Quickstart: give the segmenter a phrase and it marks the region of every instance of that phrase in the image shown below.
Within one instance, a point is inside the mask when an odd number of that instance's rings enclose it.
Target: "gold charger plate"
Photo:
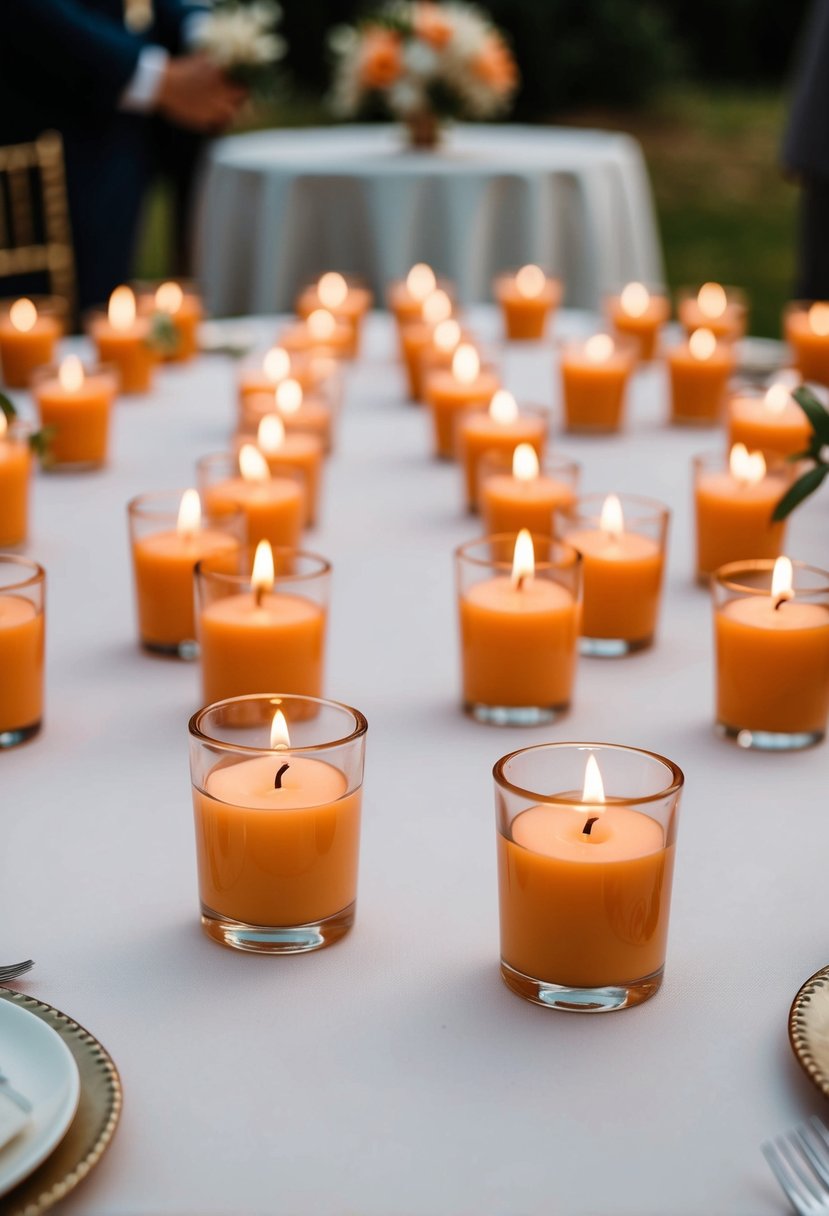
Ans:
[[[804,983],[797,994],[790,1009],[788,1028],[789,1036],[795,1055],[806,1073],[823,1094],[829,1097],[829,965],[817,972]]]
[[[79,1069],[81,1088],[78,1109],[66,1135],[46,1160],[15,1188],[2,1197],[0,1205],[5,1216],[39,1216],[67,1196],[83,1179],[98,1162],[111,1141],[119,1119],[122,1105],[122,1090],[117,1068],[107,1052],[94,1036],[65,1014],[30,996],[0,988],[0,998],[18,1005],[40,1018],[59,1034],[73,1055]]]

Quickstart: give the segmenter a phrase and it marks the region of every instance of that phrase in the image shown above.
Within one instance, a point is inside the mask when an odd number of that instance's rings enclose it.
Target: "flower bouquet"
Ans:
[[[443,119],[460,117],[483,120],[507,109],[520,79],[516,63],[501,34],[482,12],[473,5],[457,2],[435,3],[430,0],[393,0],[356,27],[335,27],[329,39],[336,61],[331,103],[336,115],[349,118],[379,102],[395,118],[406,123],[413,147],[435,146]]]
[[[275,31],[283,15],[280,6],[272,0],[218,0],[199,22],[194,47],[201,50],[230,77],[244,85],[255,95],[266,96],[271,93],[275,75],[274,66],[286,54],[287,46],[285,40]]]

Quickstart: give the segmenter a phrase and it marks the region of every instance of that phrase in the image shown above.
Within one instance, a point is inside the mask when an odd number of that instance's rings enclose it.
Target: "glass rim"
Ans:
[[[367,718],[362,712],[344,702],[298,694],[278,693],[267,694],[255,693],[226,698],[202,707],[193,713],[188,723],[189,734],[196,740],[225,751],[255,754],[272,753],[277,755],[292,752],[326,751],[354,741],[366,735],[368,726]],[[267,702],[272,706],[275,700],[311,703],[320,707],[331,707],[351,715],[355,723],[354,730],[341,738],[324,743],[291,746],[286,748],[257,747],[245,744],[224,742],[205,733],[201,725],[202,720],[209,712],[228,705],[258,701]]]
[[[231,473],[231,479],[244,479],[239,468],[239,450],[229,450],[227,451],[210,453],[197,459],[195,465],[197,473],[210,471],[222,461],[228,462]],[[271,476],[269,480],[258,484],[268,485],[271,482],[282,480],[296,482],[303,480],[298,470],[290,469],[275,476]],[[264,453],[260,453],[264,460],[268,460]],[[206,488],[212,489],[216,487],[212,485]],[[199,489],[200,497],[203,492]],[[252,446],[256,446],[255,442]]]
[[[620,502],[623,508],[630,503],[644,508],[639,514],[623,512],[626,526],[629,518],[638,522],[657,521],[661,522],[670,518],[671,510],[669,506],[656,499],[631,493],[610,491],[610,493],[593,492],[577,497],[572,503],[556,508],[558,514],[565,518],[589,521],[599,520],[601,515],[601,507],[608,497],[615,496]],[[598,503],[600,508],[596,511],[584,512],[583,506],[594,503]]]
[[[709,450],[705,452],[695,454],[692,458],[692,467],[693,471],[718,470],[730,474],[729,458],[731,449],[727,448],[723,451],[719,450]],[[766,468],[762,481],[772,477],[779,478],[785,473],[793,474],[794,465],[783,456],[776,459],[768,454],[768,450],[758,449],[751,449],[750,454],[759,451],[764,457]]]
[[[539,465],[539,479],[554,472],[559,473],[569,470],[578,474],[583,467],[580,461],[557,450],[546,452]],[[479,462],[479,469],[481,473],[506,476],[514,480],[512,472],[512,454],[500,453],[492,449],[488,449],[481,454]]]
[[[144,519],[170,519],[177,520],[178,508],[173,506],[168,509],[154,506],[150,500],[169,499],[173,502],[177,495],[179,505],[184,494],[190,489],[196,489],[202,509],[202,520],[207,519],[215,523],[224,519],[237,520],[246,517],[242,507],[238,505],[220,514],[206,512],[201,493],[196,487],[184,487],[167,490],[151,491],[134,496],[127,503],[128,516],[137,516]]]
[[[671,781],[664,789],[655,793],[619,798],[612,794],[613,802],[608,804],[614,806],[622,805],[637,806],[646,803],[660,802],[678,793],[683,788],[685,779],[683,772],[676,763],[659,753],[645,749],[615,743],[568,741],[553,741],[516,749],[499,759],[492,768],[492,775],[497,785],[513,794],[548,805],[560,805],[564,801],[560,795],[542,794],[519,786],[507,779],[504,773],[505,766],[516,757],[525,753],[543,750],[576,749],[588,749],[592,752],[601,751],[625,752],[646,757],[663,766],[671,776]]]
[[[564,285],[564,279],[562,274],[553,271],[540,263],[532,261],[502,268],[494,273],[491,281],[494,288],[509,280],[514,280],[518,272],[528,266],[537,266],[545,276],[544,288],[550,287],[557,288],[563,293]],[[541,294],[534,296],[524,297],[530,302],[541,299]]]
[[[191,276],[181,276],[171,275],[166,277],[155,277],[146,279],[140,278],[130,280],[127,284],[135,294],[154,294],[159,287],[168,283],[173,283],[180,287],[184,293],[201,297],[196,279]]]
[[[87,331],[92,323],[103,320],[109,324],[108,308],[110,303],[106,301],[89,307],[82,313],[81,320],[84,330]],[[136,296],[136,315],[130,326],[125,330],[117,330],[115,332],[130,333],[137,327],[149,331],[152,325],[152,318],[150,314],[142,313],[137,309],[138,299]]]
[[[757,559],[743,559],[727,563],[717,568],[712,575],[712,584],[745,595],[758,595],[768,597],[770,588],[753,587],[732,577],[739,572],[772,573],[777,558],[759,558]],[[796,595],[805,597],[829,593],[829,572],[798,559],[790,559],[793,572],[806,571],[819,576],[824,580],[823,585],[810,588],[798,588],[793,586]]]
[[[194,566],[195,575],[223,582],[231,586],[250,586],[252,577],[252,569],[256,546],[242,545],[235,556],[249,558],[250,572],[244,573],[209,569],[210,564],[227,561],[227,554],[216,554],[200,559]],[[294,558],[305,558],[319,564],[316,569],[299,573],[288,574],[274,573],[274,584],[290,582],[304,582],[330,574],[332,570],[332,564],[330,560],[310,551],[283,546],[270,546],[274,557],[287,556]]]
[[[491,534],[465,542],[455,548],[454,555],[458,562],[465,562],[472,566],[483,569],[512,571],[512,559],[483,558],[471,554],[467,551],[477,546],[490,545],[510,541],[514,544],[519,534],[518,532],[503,532]],[[535,571],[568,570],[578,568],[583,559],[581,553],[565,541],[555,537],[531,532],[534,552],[537,541],[553,549],[554,553],[561,553],[561,560],[535,558]],[[571,554],[573,559],[566,560]]]
[[[784,306],[784,313],[795,311],[801,311],[808,312],[813,305],[817,303],[824,304],[829,304],[829,299],[816,297],[814,298],[802,298],[792,299],[786,302]]]
[[[297,296],[311,289],[316,289],[322,277],[328,274],[339,274],[349,287],[365,290],[368,294],[372,295],[366,276],[358,272],[346,271],[334,268],[330,268],[308,277],[304,277],[299,286]]]
[[[0,297],[0,316],[7,317],[12,306],[21,299],[28,299],[34,304],[39,315],[51,316],[60,319],[66,319],[69,311],[68,303],[62,296],[48,293],[23,293],[17,295]]]
[[[559,351],[561,356],[565,357],[570,354],[582,353],[588,341],[595,337],[606,336],[613,342],[613,350],[605,361],[590,365],[600,369],[606,365],[614,355],[638,355],[640,344],[637,338],[625,333],[610,332],[611,326],[606,329],[598,329],[594,332],[582,336],[558,337],[553,343],[554,348]]]
[[[670,306],[670,288],[663,282],[641,279],[630,279],[623,282],[617,283],[614,287],[603,292],[602,298],[606,301],[618,299],[624,290],[635,283],[644,287],[648,292],[650,297],[665,300]]]
[[[96,376],[107,375],[117,382],[120,375],[118,367],[112,362],[87,361],[79,358],[85,376]],[[32,371],[30,382],[33,387],[49,379],[59,379],[60,368],[68,356],[76,352],[70,352],[59,362],[55,362],[39,366]]]
[[[33,586],[44,581],[46,576],[46,569],[32,559],[22,556],[0,553],[0,565],[20,565],[30,570],[31,574],[22,580],[12,583],[0,583],[0,594],[24,588]]]
[[[735,284],[716,283],[726,292],[727,303],[739,304],[745,307],[748,302],[748,296],[745,288]],[[701,288],[708,282],[714,282],[714,280],[707,280],[695,286],[688,284],[678,286],[675,290],[676,299],[681,300],[689,298],[696,299]],[[713,322],[721,319],[720,317],[710,318]]]

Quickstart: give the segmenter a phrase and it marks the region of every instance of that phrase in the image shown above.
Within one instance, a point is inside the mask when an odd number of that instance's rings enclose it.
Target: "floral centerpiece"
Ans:
[[[271,93],[275,77],[274,66],[286,54],[287,42],[275,31],[282,18],[282,8],[273,0],[216,0],[212,7],[198,22],[194,45],[206,54],[232,78],[249,89],[252,94],[266,97]]]
[[[435,146],[443,119],[458,117],[483,120],[507,109],[520,80],[516,63],[500,32],[476,6],[460,2],[435,3],[430,0],[393,0],[356,27],[338,26],[330,34],[330,43],[336,62],[331,102],[339,117],[351,117],[379,102],[393,117],[406,123],[413,146]]]

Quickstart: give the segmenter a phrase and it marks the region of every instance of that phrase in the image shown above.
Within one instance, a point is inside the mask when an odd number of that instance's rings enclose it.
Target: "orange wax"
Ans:
[[[423,359],[426,352],[433,350],[432,338],[434,331],[434,325],[421,320],[404,324],[400,332],[401,351],[411,399],[415,401],[421,400],[423,389]],[[451,360],[451,351],[447,359],[447,367]]]
[[[596,987],[630,983],[658,972],[664,966],[675,846],[666,846],[662,827],[648,816],[623,806],[536,805],[516,815],[508,838],[498,835],[498,858],[502,960],[520,973],[546,982],[571,986]],[[588,815],[600,814],[588,837],[582,830]]]
[[[733,372],[735,364],[733,349],[726,343],[720,342],[709,358],[703,359],[695,358],[686,343],[669,350],[667,357],[671,390],[671,422],[710,425],[718,423],[725,407],[729,379]]]
[[[519,291],[514,276],[504,276],[496,280],[494,287],[495,297],[502,311],[507,340],[540,340],[545,336],[550,316],[559,305],[561,298],[561,285],[557,280],[546,278],[540,294],[529,296]]]
[[[99,362],[115,365],[118,369],[121,393],[139,393],[148,391],[151,387],[154,370],[158,359],[157,353],[149,344],[151,325],[150,318],[139,316],[128,329],[115,329],[105,316],[92,318],[89,327],[89,334],[97,349]]]
[[[704,328],[710,330],[719,341],[732,342],[744,337],[746,330],[746,307],[742,301],[729,300],[721,316],[713,317],[702,311],[696,296],[689,296],[678,303],[678,318],[688,336],[697,329]]]
[[[333,446],[333,412],[329,404],[320,397],[309,395],[303,397],[301,405],[293,412],[283,411],[275,407],[273,392],[266,395],[251,394],[246,397],[242,415],[243,429],[256,430],[259,422],[265,414],[278,413],[288,434],[305,433],[316,436],[322,444],[325,453],[329,453]]]
[[[744,397],[737,393],[730,399],[728,407],[728,449],[738,442],[743,443],[749,451],[761,451],[765,455],[784,457],[802,452],[808,447],[811,436],[811,429],[804,413],[791,398],[780,412],[771,412],[763,397]]]
[[[279,592],[263,594],[259,605],[253,592],[222,597],[211,602],[201,612],[198,623],[198,634],[200,643],[204,702],[208,704],[230,697],[248,694],[280,692],[319,697],[322,691],[322,682],[326,615],[323,609],[311,600],[301,596]]]
[[[390,284],[387,296],[388,309],[393,315],[399,328],[422,319],[423,312],[423,306],[426,299],[434,290],[439,289],[447,293],[450,297],[454,299],[454,290],[452,284],[442,279],[433,279],[420,294],[416,295],[410,291],[405,281],[400,281]]]
[[[351,330],[350,353],[353,357],[359,352],[362,322],[372,303],[372,293],[365,288],[350,285],[345,299],[335,306],[324,303],[320,297],[318,286],[314,284],[306,288],[300,295],[296,303],[296,311],[299,317],[304,320],[315,310],[323,308],[332,313],[338,321],[348,326]]]
[[[829,385],[829,334],[815,333],[810,322],[808,310],[791,309],[785,316],[784,325],[785,338],[793,350],[793,362],[804,380]]]
[[[305,497],[301,484],[285,478],[275,478],[265,482],[247,481],[237,476],[204,488],[202,496],[206,514],[221,517],[241,508],[245,515],[248,545],[255,546],[260,540],[267,539],[272,546],[297,548],[306,512]]]
[[[37,368],[54,362],[54,351],[62,331],[60,321],[55,316],[39,313],[30,330],[22,331],[15,327],[7,314],[0,317],[0,357],[5,385],[10,388],[28,388],[32,372]]]
[[[659,545],[649,537],[630,531],[614,536],[604,531],[594,529],[567,533],[566,542],[582,554],[583,586],[582,635],[591,638],[620,639],[630,642],[647,642],[654,636],[658,616],[663,568],[663,556]]]
[[[202,302],[199,296],[192,293],[185,293],[178,309],[168,315],[177,333],[178,343],[175,350],[163,356],[166,361],[184,361],[193,358],[199,351],[198,331],[204,315]]]
[[[151,534],[137,538],[132,547],[139,633],[142,644],[164,649],[173,648],[196,637],[194,614],[193,573],[195,564],[202,559],[223,552],[230,554],[238,550],[238,541],[226,533],[206,529],[183,535],[174,530]]]
[[[823,732],[829,712],[829,610],[824,606],[789,600],[775,610],[772,596],[760,595],[731,599],[715,611],[715,632],[717,675],[717,721],[733,728],[784,733]]]
[[[457,425],[456,443],[458,454],[463,466],[469,510],[474,511],[478,506],[480,489],[479,476],[479,466],[485,454],[496,453],[510,461],[515,448],[520,443],[529,443],[536,452],[540,462],[543,458],[546,445],[546,426],[545,419],[536,415],[521,415],[512,422],[500,422],[492,418],[488,412],[476,412],[467,416],[461,415]]]
[[[200,895],[203,906],[213,912],[248,924],[287,927],[320,921],[349,907],[356,900],[361,799],[360,790],[348,794],[345,774],[329,764],[284,752],[213,768],[206,777],[204,790],[193,789]],[[289,766],[282,777],[282,789],[274,789],[275,773],[286,762]]]
[[[301,474],[305,491],[305,511],[304,526],[311,526],[315,524],[318,512],[321,475],[324,455],[322,439],[317,435],[296,430],[288,432],[281,446],[271,451],[259,449],[267,462],[271,475],[276,477],[287,471],[295,471]],[[257,435],[247,436],[241,435],[238,444],[250,443],[256,446]]]
[[[431,410],[434,433],[435,453],[439,458],[453,459],[455,455],[455,430],[460,416],[464,411],[479,410],[487,405],[501,383],[495,374],[482,369],[472,382],[462,382],[455,377],[451,369],[444,370],[438,369],[428,375],[425,382],[425,399]]]
[[[57,376],[37,383],[33,390],[42,427],[55,428],[49,445],[50,455],[55,464],[77,464],[100,465],[106,461],[111,407],[116,391],[116,378],[104,372],[85,376],[79,388],[68,390],[62,386]]]
[[[16,436],[12,433],[0,438],[0,548],[7,548],[25,543],[28,531],[28,511],[32,466],[32,457],[27,436]]]
[[[246,400],[250,397],[269,396],[272,410],[275,392],[281,380],[274,381],[266,375],[262,367],[246,369],[239,377],[238,392],[240,411],[244,411]],[[330,373],[330,365],[326,368],[326,360],[322,359],[295,357],[291,359],[290,369],[284,379],[295,379],[306,393],[318,388]]]
[[[579,619],[578,605],[569,591],[549,579],[534,577],[526,580],[520,588],[514,587],[510,578],[502,576],[472,584],[459,598],[464,704],[512,707],[563,707],[569,704],[574,680]]]
[[[480,502],[485,534],[514,533],[524,528],[537,535],[552,536],[554,529],[553,513],[556,509],[568,506],[576,499],[572,486],[542,474],[533,480],[524,481],[505,473],[488,477],[481,486]]]
[[[752,486],[744,484],[725,471],[700,473],[695,487],[698,578],[707,576],[726,563],[745,559],[772,558],[779,556],[783,546],[785,522],[772,523],[771,515],[785,488],[779,479],[767,476]]]
[[[26,598],[11,594],[1,594],[0,599],[0,733],[19,730],[36,725],[41,720],[43,709],[44,623],[43,614]]]
[[[606,302],[607,315],[615,334],[631,338],[637,342],[639,349],[639,358],[643,361],[649,361],[655,358],[660,331],[670,316],[670,303],[666,297],[657,295],[649,295],[644,311],[635,315],[623,307],[620,298],[617,294],[608,298]]]
[[[633,357],[629,351],[616,348],[603,362],[591,362],[575,347],[562,352],[561,363],[562,388],[566,427],[572,431],[615,431],[620,427],[627,383],[633,367]]]
[[[313,336],[305,320],[290,326],[277,334],[277,344],[291,354],[306,353],[343,359],[352,359],[355,353],[355,340],[354,331],[350,324],[337,320],[331,333],[322,338]]]

